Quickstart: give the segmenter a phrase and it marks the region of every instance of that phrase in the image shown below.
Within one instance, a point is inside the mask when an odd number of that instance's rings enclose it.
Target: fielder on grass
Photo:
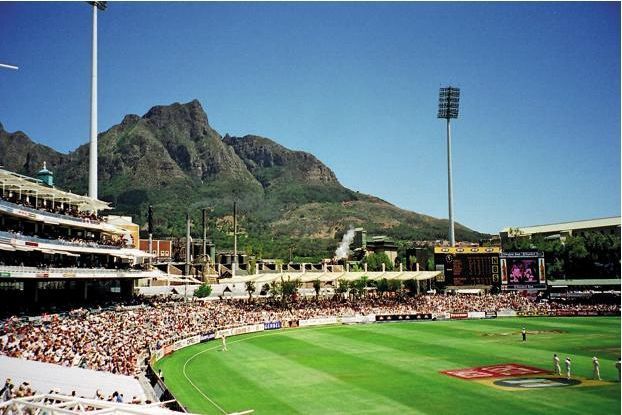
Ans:
[[[553,360],[554,370],[555,375],[561,375],[560,360],[557,354],[554,354]]]
[[[592,376],[594,380],[601,380],[600,374],[599,363],[598,359],[595,355],[592,359],[593,367],[593,376]]]

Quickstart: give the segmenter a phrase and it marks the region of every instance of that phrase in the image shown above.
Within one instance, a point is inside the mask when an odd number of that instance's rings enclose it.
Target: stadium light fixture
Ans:
[[[97,114],[97,10],[104,11],[107,6],[107,2],[103,1],[95,1],[93,2],[87,2],[92,8],[92,63],[91,90],[91,108],[90,131],[89,162],[89,189],[88,194],[90,198],[98,199],[98,190],[97,186],[98,180],[98,171]]]
[[[451,135],[450,120],[453,118],[457,119],[459,110],[460,89],[450,86],[439,89],[439,102],[437,118],[442,118],[446,119],[447,131],[447,152],[448,174],[448,203],[449,225],[449,238],[451,246],[455,246],[455,237],[453,211],[452,173],[451,150]]]
[[[17,70],[19,69],[18,66],[8,64],[4,64],[0,63],[0,68],[3,68]]]

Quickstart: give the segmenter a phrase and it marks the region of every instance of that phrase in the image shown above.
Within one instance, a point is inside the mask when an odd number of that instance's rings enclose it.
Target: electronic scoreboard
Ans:
[[[499,285],[500,281],[500,263],[499,259],[500,247],[434,247],[436,270],[442,270],[446,285],[450,286]]]
[[[505,252],[500,255],[501,276],[502,290],[542,290],[546,289],[545,259],[542,252]]]

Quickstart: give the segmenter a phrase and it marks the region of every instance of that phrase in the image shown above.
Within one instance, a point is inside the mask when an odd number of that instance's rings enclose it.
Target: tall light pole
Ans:
[[[8,64],[4,64],[0,63],[0,68],[3,68],[17,70],[19,69],[18,66]]]
[[[450,119],[458,117],[460,90],[461,89],[449,86],[439,90],[439,105],[437,117],[446,119],[447,131],[447,152],[448,174],[448,202],[449,224],[449,237],[452,248],[455,245],[455,236],[454,229],[453,206],[452,177],[451,144],[451,136]]]
[[[104,11],[107,6],[106,1],[87,2],[92,6],[92,64],[91,89],[91,106],[90,129],[89,164],[89,198],[98,199],[98,190],[97,185],[98,181],[97,124],[97,10]]]

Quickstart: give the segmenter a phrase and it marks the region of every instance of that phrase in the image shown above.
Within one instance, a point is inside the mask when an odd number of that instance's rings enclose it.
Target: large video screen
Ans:
[[[538,269],[537,258],[524,259],[512,258],[507,258],[508,280],[508,284],[533,284],[539,282],[538,276],[539,274]]]
[[[435,250],[435,262],[438,268],[443,270],[445,282],[447,286],[470,286],[483,285],[490,286],[499,284],[499,255],[498,248],[451,248],[437,247]]]
[[[506,289],[513,289],[517,290],[530,289],[542,289],[546,288],[545,265],[543,253],[538,252],[505,252],[500,255],[501,267],[501,278],[502,286]]]

